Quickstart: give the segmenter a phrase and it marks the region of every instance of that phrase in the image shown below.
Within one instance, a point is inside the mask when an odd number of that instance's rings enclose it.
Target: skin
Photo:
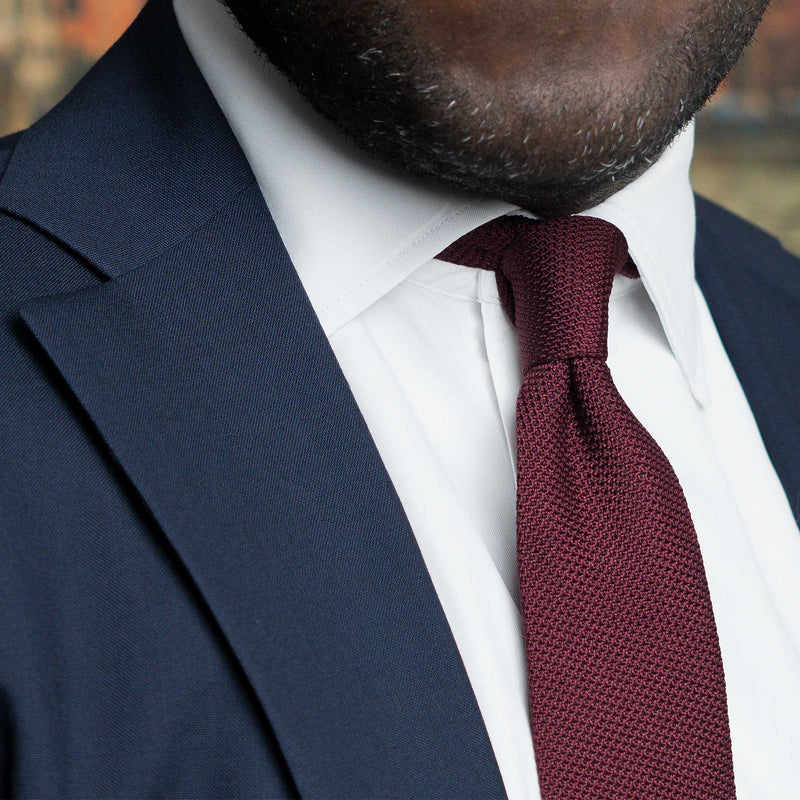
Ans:
[[[514,203],[545,217],[576,213],[598,203],[645,171],[706,101],[749,42],[768,0],[417,0],[224,0],[257,47],[290,79],[311,104],[362,147],[388,163],[463,190]]]

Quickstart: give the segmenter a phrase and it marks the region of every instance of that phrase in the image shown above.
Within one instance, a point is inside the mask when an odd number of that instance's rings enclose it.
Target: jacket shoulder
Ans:
[[[17,132],[0,138],[0,179],[1,179],[7,167],[17,143],[23,132]]]
[[[19,139],[24,131],[17,131],[0,137],[0,172],[4,170]]]
[[[724,259],[727,270],[743,271],[751,275],[767,278],[772,282],[779,281],[785,290],[794,287],[794,293],[800,293],[800,258],[787,251],[777,238],[742,217],[703,197],[696,195],[698,268],[702,266],[705,257],[713,253],[715,257]]]

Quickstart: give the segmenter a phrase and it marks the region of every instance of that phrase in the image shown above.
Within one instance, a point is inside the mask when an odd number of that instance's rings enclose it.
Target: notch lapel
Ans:
[[[472,691],[409,525],[349,389],[278,237],[255,184],[169,253],[122,277],[78,293],[35,301],[22,309],[23,319],[52,358],[183,560],[233,648],[268,715],[303,797],[500,797],[504,791]]]

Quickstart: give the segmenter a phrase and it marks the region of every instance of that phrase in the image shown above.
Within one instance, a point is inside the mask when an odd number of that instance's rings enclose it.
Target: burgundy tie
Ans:
[[[580,216],[540,222],[521,217],[503,217],[474,230],[444,251],[438,258],[459,264],[495,270],[502,301],[518,331],[524,377],[517,404],[518,478],[517,513],[517,552],[527,657],[531,725],[543,800],[721,800],[735,797],[725,686],[718,638],[698,540],[681,487],[666,457],[619,396],[607,366],[608,305],[614,273],[634,271],[622,232],[603,220]]]

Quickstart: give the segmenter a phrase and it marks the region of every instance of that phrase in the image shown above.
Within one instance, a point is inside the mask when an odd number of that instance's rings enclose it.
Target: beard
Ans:
[[[648,168],[714,92],[750,40],[769,0],[700,0],[678,24],[659,28],[657,36],[628,48],[607,41],[602,47],[573,46],[570,40],[554,38],[545,13],[520,13],[521,36],[533,43],[518,68],[500,74],[451,57],[445,36],[427,36],[424,18],[403,0],[316,0],[306,3],[289,0],[222,0],[261,53],[283,73],[311,105],[363,149],[394,166],[468,192],[518,205],[543,217],[577,213],[602,201]],[[502,37],[495,52],[502,58]]]

